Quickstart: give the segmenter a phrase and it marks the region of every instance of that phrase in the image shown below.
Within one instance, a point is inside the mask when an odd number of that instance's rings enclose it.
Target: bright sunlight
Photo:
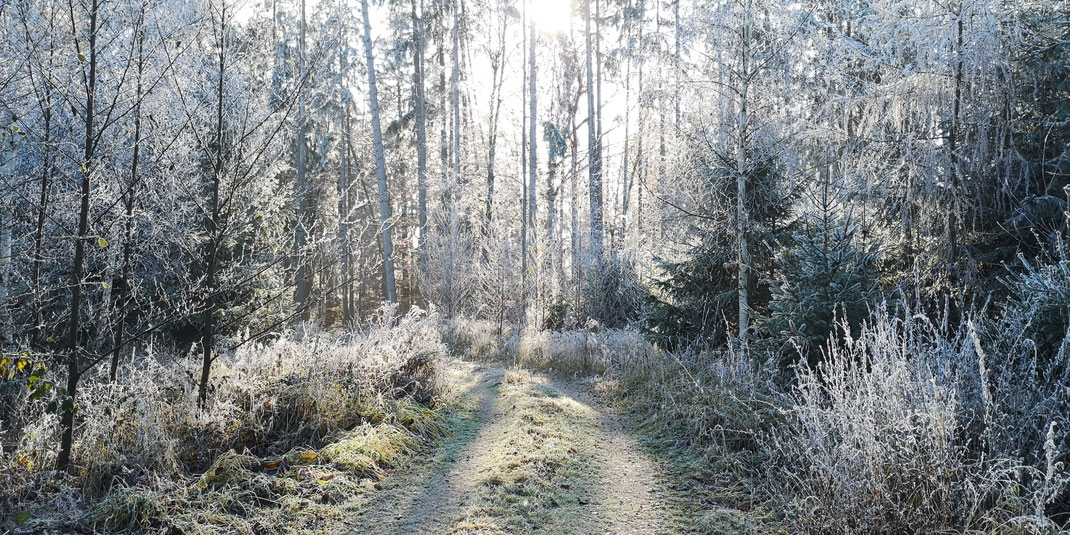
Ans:
[[[188,534],[755,535],[1070,534],[1070,23],[1069,0],[0,0],[0,533]]]
[[[532,17],[536,26],[544,33],[557,34],[569,31],[572,12],[572,0],[531,0],[528,5]]]

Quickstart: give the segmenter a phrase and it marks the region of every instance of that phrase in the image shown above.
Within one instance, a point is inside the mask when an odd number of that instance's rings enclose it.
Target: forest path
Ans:
[[[686,532],[683,518],[692,507],[675,490],[658,461],[645,451],[622,415],[601,405],[583,384],[550,379],[544,376],[456,361],[448,365],[456,409],[449,417],[449,435],[412,464],[383,481],[380,490],[347,522],[350,533],[385,535],[432,534],[509,534],[532,533],[583,535],[606,534],[648,535]]]

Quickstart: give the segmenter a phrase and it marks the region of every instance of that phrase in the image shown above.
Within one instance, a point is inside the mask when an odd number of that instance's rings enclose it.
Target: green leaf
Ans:
[[[98,240],[99,247],[106,248],[109,246],[109,242],[104,238],[103,237],[99,237]]]
[[[28,511],[24,510],[14,515],[14,520],[19,526],[24,525],[33,519],[35,517]]]
[[[101,285],[103,289],[107,289],[106,290],[111,288],[111,286],[110,284],[106,282],[102,282]]]
[[[46,394],[50,391],[53,385],[49,382],[45,382],[35,389],[31,396],[31,400],[37,400],[42,398]]]
[[[78,57],[79,62],[83,63],[86,62],[87,59],[85,55],[81,53],[78,53],[77,57]]]

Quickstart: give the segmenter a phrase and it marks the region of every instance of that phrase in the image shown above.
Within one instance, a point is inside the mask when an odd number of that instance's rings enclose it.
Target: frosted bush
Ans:
[[[829,346],[824,362],[815,367],[800,364],[790,423],[768,441],[768,454],[779,461],[781,480],[790,487],[794,516],[801,530],[826,533],[892,533],[1001,528],[1043,533],[1055,529],[1036,500],[1051,501],[1066,476],[1050,444],[1045,454],[1045,440],[1021,442],[1019,455],[1008,454],[1007,445],[1014,440],[1007,432],[1020,406],[1009,396],[1010,376],[1015,376],[1018,392],[1041,398],[1051,377],[1023,374],[1010,367],[995,381],[992,372],[1010,361],[1023,360],[1023,354],[985,355],[982,339],[970,322],[953,330],[908,313],[896,316],[882,309],[855,339],[846,331]],[[1045,433],[1064,424],[1065,413],[1042,412]],[[1040,411],[1055,407],[1047,403]]]
[[[1022,272],[1013,275],[1002,280],[1010,293],[1006,308],[1008,317],[1026,321],[1019,321],[1025,329],[1021,332],[1034,341],[1040,355],[1054,355],[1059,349],[1070,325],[1070,259],[1063,258],[1059,261],[1051,264],[1034,266],[1020,255],[1019,259],[1023,268]]]
[[[385,310],[378,322],[362,333],[336,334],[314,332],[285,336],[264,344],[250,344],[220,356],[215,365],[208,401],[203,409],[198,407],[196,394],[199,359],[181,355],[143,354],[118,383],[110,383],[102,370],[84,378],[79,394],[71,479],[60,486],[48,482],[60,475],[52,472],[59,439],[58,417],[46,412],[44,400],[31,401],[23,391],[14,407],[17,439],[1,441],[14,447],[0,458],[0,506],[32,505],[36,516],[47,516],[46,507],[72,516],[85,509],[69,502],[72,495],[89,502],[109,491],[117,482],[125,485],[150,484],[153,480],[188,476],[207,469],[223,451],[250,451],[256,455],[281,454],[300,444],[317,444],[323,437],[364,423],[408,425],[414,401],[433,406],[439,390],[440,365],[447,352],[438,332],[438,318],[416,310],[398,319]]]
[[[508,330],[499,333],[497,324],[491,321],[462,318],[452,318],[441,323],[442,339],[454,354],[477,360],[498,360],[510,358],[508,345],[511,338]]]

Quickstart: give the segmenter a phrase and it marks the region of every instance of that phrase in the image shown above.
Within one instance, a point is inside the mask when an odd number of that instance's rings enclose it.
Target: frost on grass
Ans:
[[[780,532],[865,534],[966,531],[1032,534],[1059,533],[1057,512],[1064,510],[1070,493],[1070,339],[1062,325],[1037,310],[1065,308],[1063,288],[1052,273],[1033,272],[1010,284],[1020,295],[1016,305],[997,315],[984,310],[958,321],[928,319],[903,305],[878,308],[854,337],[847,326],[841,326],[825,347],[823,359],[788,371],[774,369],[729,347],[718,351],[663,352],[630,330],[527,332],[512,338],[524,367],[570,374],[599,373],[596,389],[639,414],[641,427],[673,464],[685,465],[708,507],[697,520],[714,532],[731,525],[747,532]],[[521,412],[528,425],[537,425],[545,415]],[[521,382],[525,372],[511,372],[505,383]],[[1053,343],[1057,329],[1063,329],[1059,343]]]
[[[824,365],[802,367],[790,419],[770,445],[770,455],[778,459],[779,481],[785,483],[793,497],[790,508],[800,528],[815,532],[862,533],[900,533],[906,529],[933,532],[947,530],[996,530],[1001,533],[1057,533],[1058,527],[1045,515],[1045,506],[1056,501],[1068,479],[1055,444],[1067,444],[1066,348],[1059,353],[1057,366],[1037,367],[1035,351],[1021,337],[1022,329],[1011,329],[1015,317],[979,330],[970,320],[953,326],[935,324],[920,316],[882,310],[855,338],[845,334],[839,343],[830,344]]]
[[[450,534],[494,534],[535,532],[569,533],[568,526],[584,513],[582,505],[585,481],[592,477],[584,463],[580,444],[596,432],[591,416],[582,406],[552,389],[534,382],[528,372],[510,371],[505,374],[499,396],[499,406],[508,408],[503,427],[505,432],[492,449],[484,453],[487,468],[476,488],[473,500],[451,524]]]
[[[186,533],[211,532],[222,527],[235,532],[277,531],[323,523],[338,511],[334,506],[443,430],[436,403],[441,389],[440,364],[447,351],[437,331],[437,318],[416,311],[398,319],[386,312],[382,322],[359,334],[335,335],[313,332],[278,339],[268,344],[244,347],[219,359],[209,399],[203,410],[197,406],[194,362],[181,355],[158,354],[145,357],[123,382],[87,381],[78,403],[80,424],[75,435],[73,470],[67,475],[52,470],[59,432],[57,418],[23,392],[11,421],[15,422],[15,449],[0,458],[0,509],[19,512],[18,519],[5,519],[2,527],[28,531],[48,529],[140,529],[172,527]]]

